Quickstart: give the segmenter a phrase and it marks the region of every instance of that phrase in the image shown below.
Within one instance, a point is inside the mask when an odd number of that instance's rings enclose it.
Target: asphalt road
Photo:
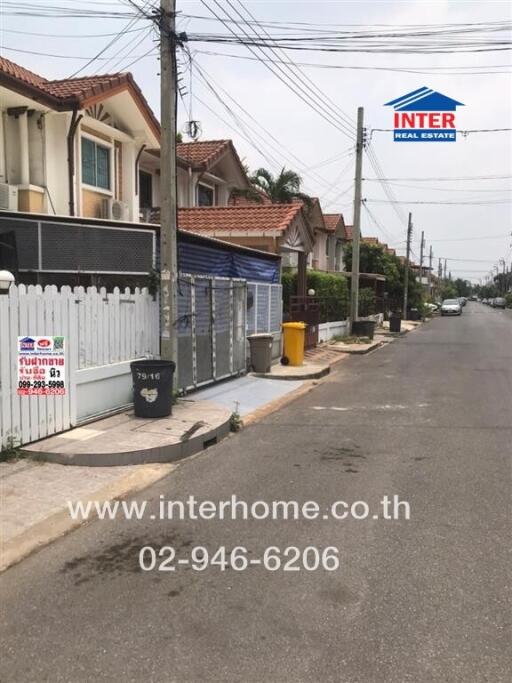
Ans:
[[[93,522],[13,567],[0,578],[2,617],[0,680],[4,682],[155,681],[191,682],[340,683],[509,683],[512,675],[512,625],[510,535],[512,516],[512,316],[471,302],[461,318],[437,319],[374,354],[344,360],[324,383],[285,408],[191,460],[139,497],[158,503],[160,496],[181,500],[192,494],[200,500],[240,499],[317,501],[324,508],[334,500],[366,500],[374,514],[384,493],[410,503],[410,519],[325,520],[283,521],[138,521]],[[271,572],[255,566],[241,572],[210,567],[201,573],[181,566],[174,572],[140,572],[137,557],[140,546],[172,544],[183,558],[198,544],[208,548],[246,546],[257,559],[267,546],[338,547],[341,567],[336,571]]]

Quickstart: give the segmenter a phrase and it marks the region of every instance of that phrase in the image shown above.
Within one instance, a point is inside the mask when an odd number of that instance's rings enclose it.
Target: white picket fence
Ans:
[[[65,430],[75,425],[88,415],[77,409],[77,395],[80,391],[84,397],[95,393],[100,399],[106,390],[111,392],[112,400],[101,403],[104,410],[117,408],[112,403],[125,401],[129,362],[133,359],[158,356],[159,350],[159,306],[146,289],[122,292],[117,288],[110,294],[104,288],[62,287],[60,292],[56,286],[27,286],[10,287],[8,295],[0,295],[0,447],[28,443]],[[17,396],[17,336],[43,336],[61,335],[65,337],[66,360],[65,377],[67,391],[65,396]],[[121,392],[117,383],[123,377],[123,387]]]

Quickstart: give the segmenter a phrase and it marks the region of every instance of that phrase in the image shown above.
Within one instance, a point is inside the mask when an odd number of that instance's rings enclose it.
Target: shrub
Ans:
[[[308,270],[307,275],[307,289],[315,289],[315,296],[320,300],[320,323],[346,319],[348,313],[349,303],[349,298],[346,278],[341,275],[326,273],[319,271]],[[297,286],[297,272],[284,271],[282,275],[283,295],[283,303],[284,311],[289,311],[290,297],[295,295]]]

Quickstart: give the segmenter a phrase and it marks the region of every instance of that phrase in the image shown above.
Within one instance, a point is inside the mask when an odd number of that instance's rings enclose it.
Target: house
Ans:
[[[259,250],[281,255],[288,266],[295,265],[299,270],[298,293],[305,295],[307,258],[314,245],[313,231],[309,222],[308,216],[302,203],[283,204],[265,204],[248,203],[241,205],[233,205],[222,207],[207,207],[183,208],[178,210],[178,224],[181,230],[188,231]]]
[[[139,222],[139,184],[138,169],[152,169],[154,165],[154,151],[159,147],[160,125],[130,73],[123,73],[56,80],[49,80],[2,57],[0,61],[0,205],[2,209],[39,213],[97,218],[111,218]]]
[[[137,222],[141,219],[149,222],[152,210],[160,206],[160,124],[130,73],[121,73],[50,81],[4,58],[0,58],[0,186],[2,190],[0,209]],[[226,206],[234,189],[247,189],[249,185],[245,170],[231,139],[181,143],[177,144],[177,199],[179,207]]]
[[[231,140],[221,140],[178,143],[177,148],[178,178],[178,205],[182,207],[227,206],[234,189],[249,189],[249,183],[245,169]]]
[[[243,190],[249,188],[249,182],[243,165],[230,139],[190,142],[181,142],[177,144],[177,202],[179,207],[222,206],[228,205],[234,190]],[[139,170],[141,218],[148,222],[155,222],[155,216],[159,217],[160,197],[160,153],[156,149],[152,154],[151,170],[147,165]]]
[[[344,267],[343,254],[343,245],[347,238],[347,233],[343,215],[340,213],[338,214],[324,214],[324,221],[328,235],[326,251],[327,257],[327,270],[337,272],[342,271]]]
[[[318,197],[313,197],[310,206],[304,206],[312,231],[314,239],[313,248],[308,257],[308,267],[315,270],[328,271],[330,235],[325,223],[323,214]]]

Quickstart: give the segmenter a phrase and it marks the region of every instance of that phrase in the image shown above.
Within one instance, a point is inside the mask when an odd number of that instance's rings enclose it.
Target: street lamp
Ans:
[[[6,270],[0,270],[0,294],[7,294],[11,285],[15,282],[15,278],[13,274]]]

